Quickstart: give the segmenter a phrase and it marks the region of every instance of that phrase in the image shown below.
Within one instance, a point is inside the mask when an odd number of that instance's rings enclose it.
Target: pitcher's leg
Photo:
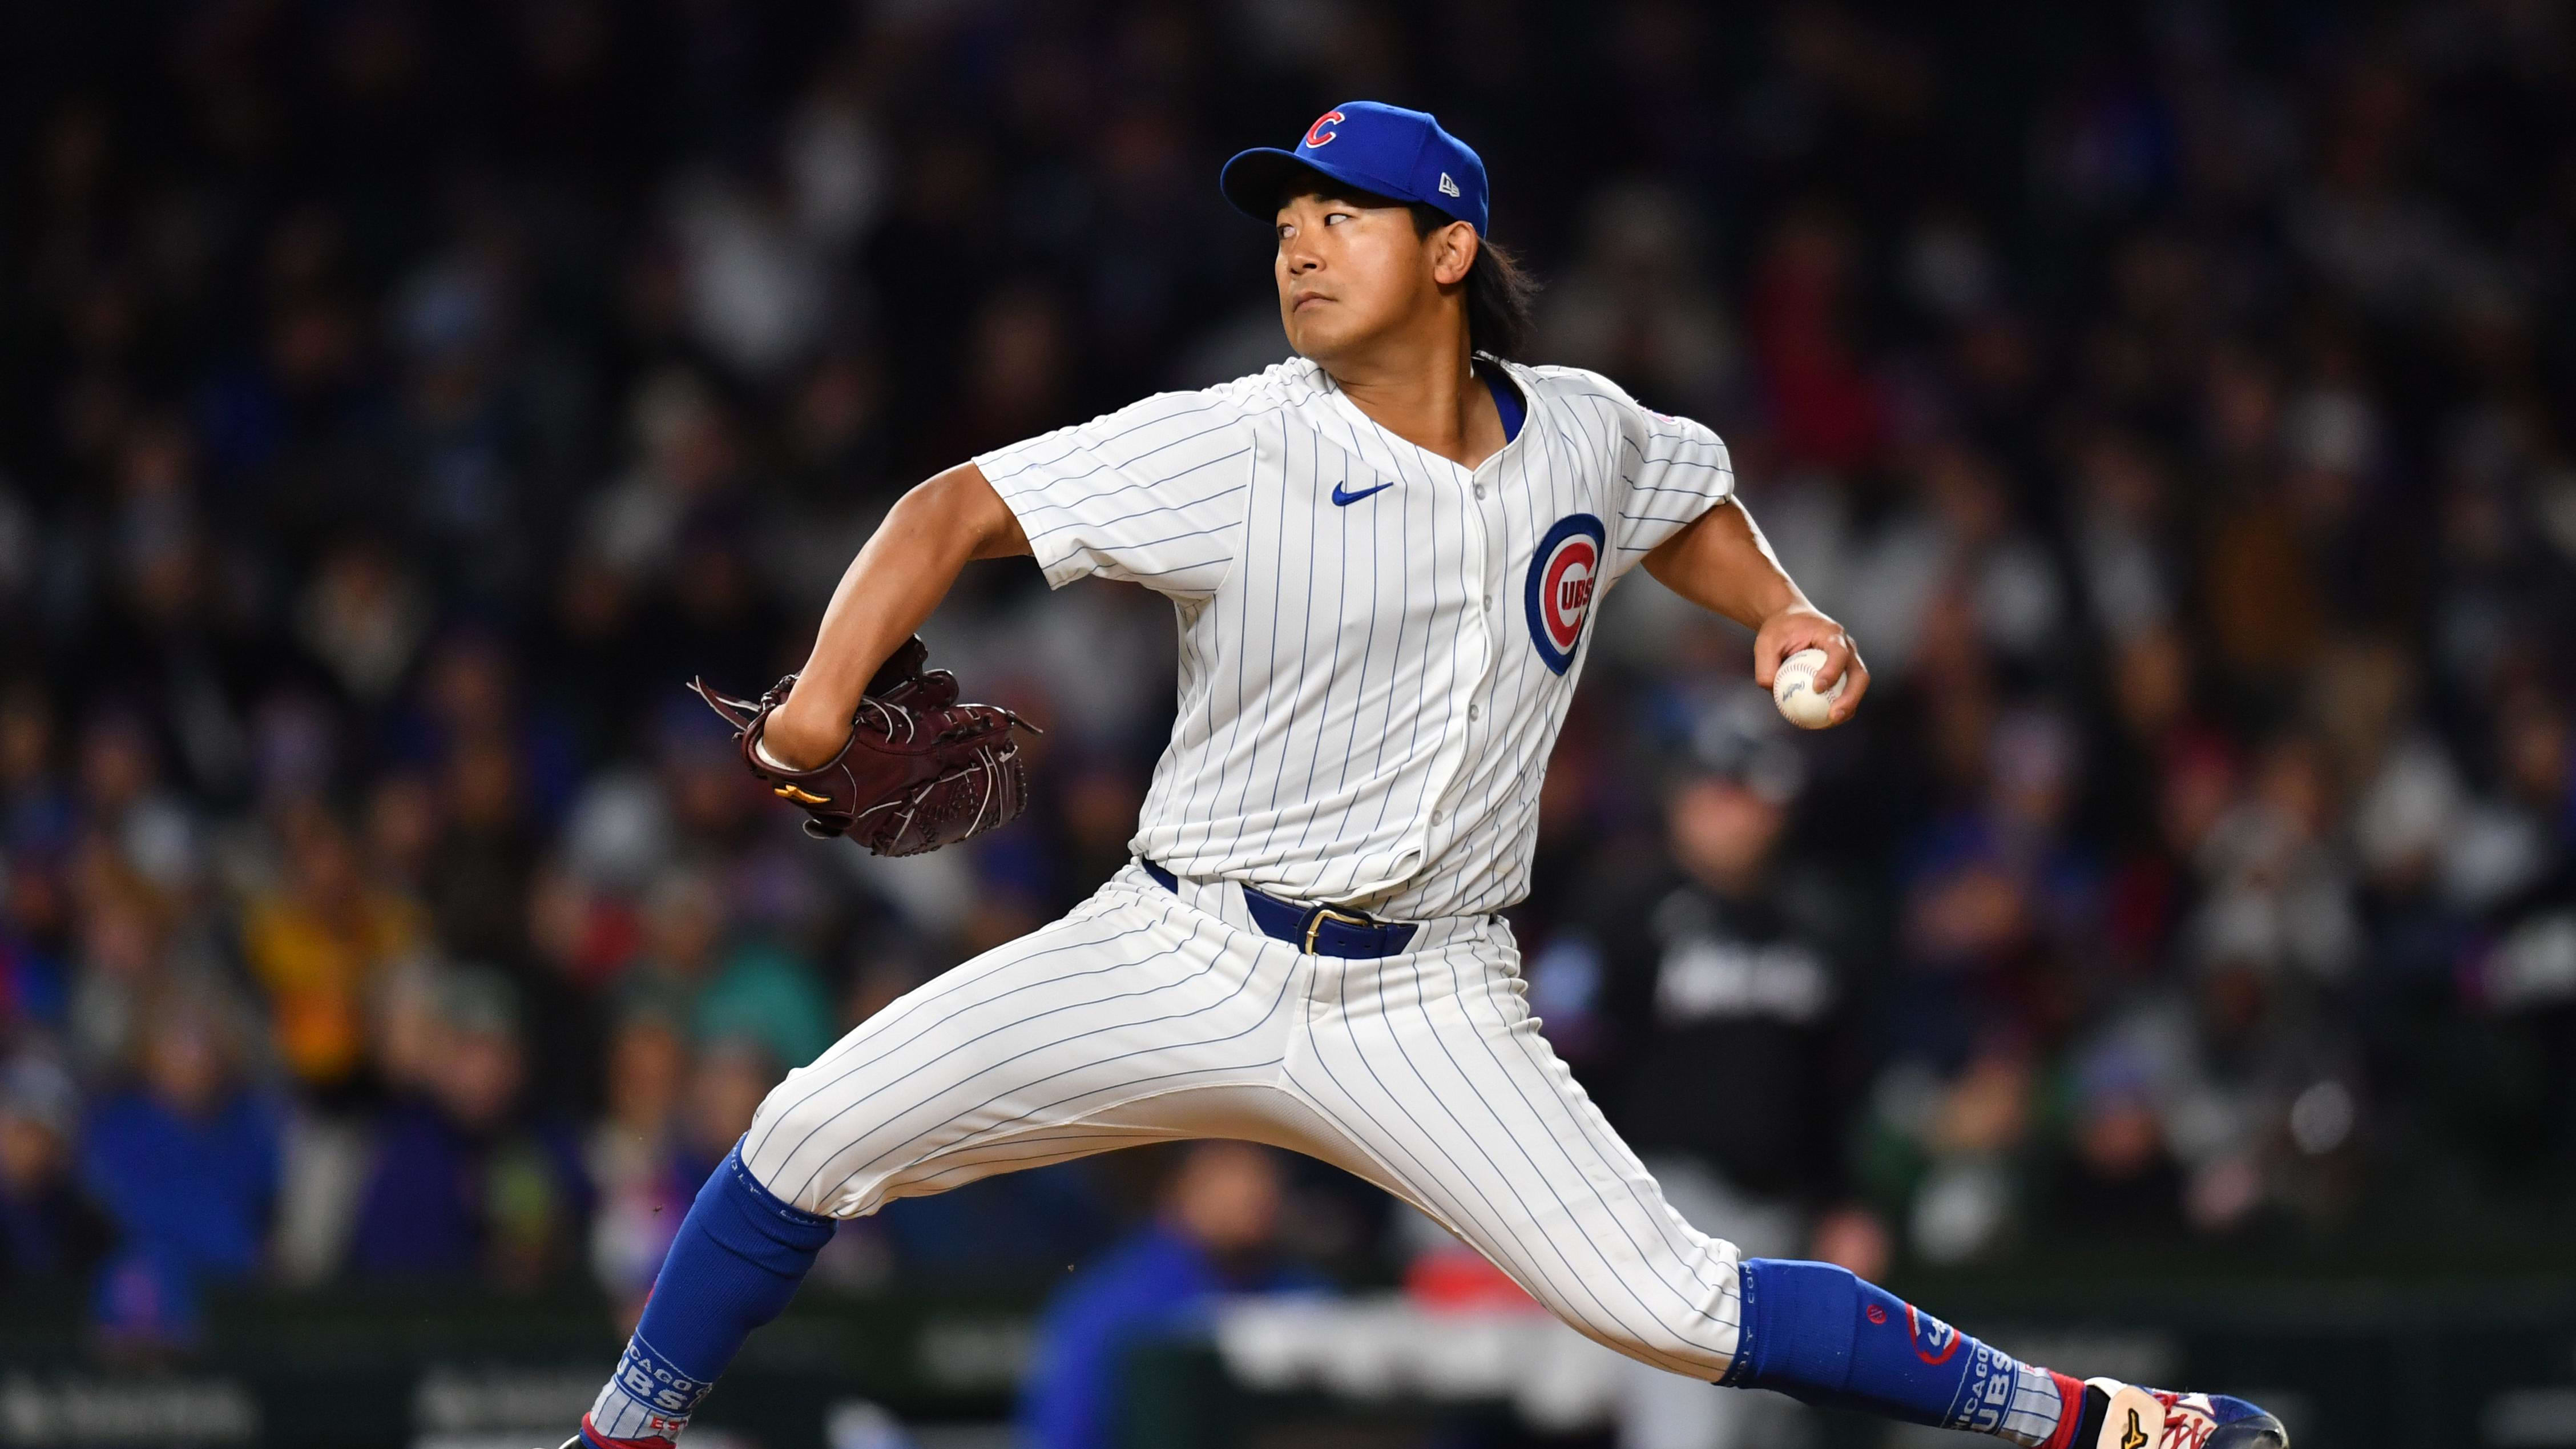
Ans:
[[[1138,1137],[1086,1123],[1108,1106],[1189,1085],[1264,1077],[1279,1061],[1292,950],[1187,907],[1149,883],[1110,910],[1073,916],[968,963],[898,1001],[771,1091],[744,1140],[743,1155],[754,1175],[781,1198],[805,1210],[840,1217],[863,1215],[892,1198],[940,1192],[989,1175],[1102,1151]]]
[[[1696,1378],[1781,1391],[1801,1399],[2063,1449],[2074,1435],[2081,1385],[2009,1358],[1833,1265],[1738,1257],[1737,1249],[1686,1224],[1536,1031],[1505,939],[1326,973],[1291,1045],[1291,1082],[1329,1120],[1402,1183],[1398,1190],[1443,1220],[1569,1324],[1632,1358]]]
[[[1684,1222],[1536,1031],[1504,937],[1485,943],[1349,965],[1319,963],[1317,984],[1291,1045],[1289,1084],[1358,1149],[1394,1178],[1397,1190],[1486,1255],[1558,1317],[1614,1349],[1660,1368],[1710,1381],[1725,1373],[1737,1346],[1737,1250]]]
[[[603,1388],[585,1431],[598,1443],[671,1441],[748,1333],[780,1312],[838,1218],[867,1214],[889,1199],[940,1192],[980,1178],[1179,1133],[1098,1118],[1118,1104],[1190,1084],[1273,1078],[1286,1036],[1285,992],[1294,952],[1185,906],[1129,870],[1071,916],[966,963],[894,1003],[770,1092],[743,1141],[701,1194],[681,1227],[618,1375]]]

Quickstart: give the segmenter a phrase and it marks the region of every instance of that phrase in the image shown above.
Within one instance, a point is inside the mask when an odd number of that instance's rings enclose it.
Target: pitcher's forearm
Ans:
[[[812,765],[833,752],[847,735],[865,685],[885,659],[930,616],[954,582],[970,555],[965,548],[906,513],[900,504],[845,571],[826,610],[792,696],[769,724],[764,742],[783,764]]]
[[[1832,707],[1829,724],[1849,719],[1869,687],[1868,670],[1847,630],[1815,607],[1788,573],[1742,502],[1732,500],[1713,508],[1656,547],[1643,561],[1650,574],[1685,599],[1755,630],[1753,680],[1766,689],[1774,685],[1781,662],[1798,651],[1814,648],[1826,655],[1813,680],[1818,691],[1834,688],[1849,672],[1851,683]]]
[[[1740,500],[1715,507],[1650,552],[1643,561],[1648,573],[1680,596],[1749,628],[1759,628],[1764,621],[1786,609],[1809,603],[1772,550],[1764,535]]]
[[[1028,553],[1028,546],[1015,518],[974,464],[966,464],[938,475],[908,492],[893,508],[844,573],[825,612],[813,648],[789,700],[770,720],[763,737],[769,753],[783,764],[806,767],[823,762],[843,745],[867,682],[888,657],[930,617],[969,560]]]

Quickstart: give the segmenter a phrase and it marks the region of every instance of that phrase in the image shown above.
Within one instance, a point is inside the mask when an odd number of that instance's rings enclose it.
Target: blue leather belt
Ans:
[[[1240,887],[1251,919],[1268,936],[1301,947],[1307,954],[1357,959],[1372,959],[1401,953],[1419,930],[1415,923],[1381,921],[1365,913],[1331,905],[1304,905],[1279,899],[1244,884]],[[1143,870],[1165,889],[1177,893],[1179,883],[1173,873],[1153,861],[1140,859]]]

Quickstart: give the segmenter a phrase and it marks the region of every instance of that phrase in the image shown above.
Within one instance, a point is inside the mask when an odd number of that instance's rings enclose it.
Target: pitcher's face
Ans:
[[[1463,280],[1466,265],[1453,259],[1458,247],[1449,227],[1418,234],[1409,208],[1393,204],[1368,204],[1324,193],[1309,193],[1284,200],[1275,217],[1278,246],[1274,267],[1284,329],[1295,351],[1323,364],[1436,314],[1443,286]]]

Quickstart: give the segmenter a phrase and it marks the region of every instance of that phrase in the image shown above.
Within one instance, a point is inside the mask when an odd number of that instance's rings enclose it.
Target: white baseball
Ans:
[[[1814,679],[1829,658],[1823,650],[1810,648],[1792,653],[1778,666],[1772,692],[1781,715],[1801,729],[1821,729],[1828,725],[1834,705],[1841,699],[1851,681],[1848,668],[1829,689],[1819,692],[1814,686]]]

